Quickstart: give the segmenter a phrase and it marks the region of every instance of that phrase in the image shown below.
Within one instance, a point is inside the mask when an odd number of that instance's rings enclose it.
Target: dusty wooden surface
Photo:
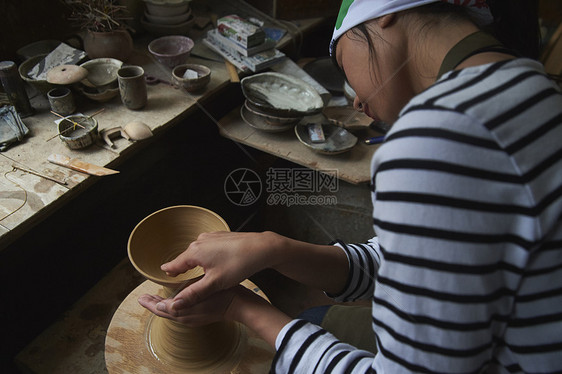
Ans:
[[[140,306],[137,300],[139,296],[146,293],[156,294],[163,290],[161,286],[149,281],[145,281],[128,295],[116,311],[107,331],[105,347],[105,358],[107,370],[111,374],[140,374],[144,373],[161,374],[191,374],[183,370],[163,363],[153,356],[147,345],[145,333],[146,327],[152,315],[149,311]],[[257,337],[249,330],[245,328],[247,339],[240,363],[236,366],[213,374],[246,373],[244,374],[268,374],[275,351],[266,342]],[[246,281],[242,283],[259,294],[263,294],[252,282]]]
[[[359,130],[356,134],[358,142],[351,150],[345,153],[334,155],[328,155],[317,153],[300,143],[293,130],[271,133],[254,129],[243,121],[240,115],[240,108],[236,108],[219,121],[220,132],[225,137],[293,162],[317,170],[336,170],[338,178],[354,184],[368,183],[370,178],[370,162],[373,154],[379,145],[367,145],[362,141],[370,137],[381,135],[370,129]]]
[[[114,141],[115,146],[112,150],[97,144],[78,150],[71,150],[56,136],[57,130],[55,121],[59,118],[52,114],[46,98],[37,94],[32,100],[32,104],[36,111],[34,115],[23,120],[30,132],[21,143],[14,145],[4,152],[0,153],[0,250],[56,209],[71,199],[101,177],[94,177],[49,163],[46,158],[54,152],[90,163],[119,170],[119,165],[122,160],[135,152],[141,142],[132,142],[120,137]],[[199,108],[199,101],[206,99],[216,93],[229,82],[229,76],[223,63],[191,57],[188,62],[205,64],[212,69],[211,81],[204,91],[195,95],[163,83],[148,86],[148,104],[140,110],[129,110],[122,104],[119,95],[105,103],[99,103],[83,98],[77,112],[90,115],[103,108],[103,111],[93,117],[97,120],[99,130],[114,127],[123,126],[132,121],[141,121],[147,124],[155,134],[185,118],[190,110]],[[147,51],[138,48],[126,63],[143,66],[146,74],[171,82],[171,74],[169,69],[158,64]],[[14,165],[66,183],[61,184],[21,170],[13,170]],[[102,178],[119,178],[118,174]]]

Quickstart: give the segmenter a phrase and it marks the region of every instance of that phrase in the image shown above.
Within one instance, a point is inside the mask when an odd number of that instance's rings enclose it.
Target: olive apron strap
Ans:
[[[476,54],[486,52],[499,52],[517,55],[515,52],[505,47],[498,40],[488,33],[482,31],[478,31],[467,36],[455,45],[446,55],[441,65],[438,75],[437,80],[445,73],[454,69],[465,60]]]

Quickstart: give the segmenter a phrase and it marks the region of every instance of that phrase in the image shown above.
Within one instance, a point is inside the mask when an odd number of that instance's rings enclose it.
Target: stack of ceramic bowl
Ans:
[[[270,72],[252,75],[241,80],[242,90],[246,100],[241,109],[241,117],[250,127],[269,132],[279,132],[291,129],[300,122],[303,117],[321,112],[323,108],[323,102],[321,97],[314,87],[300,79],[280,73]]]
[[[87,97],[95,101],[102,102],[108,101],[117,96],[119,92],[117,77],[117,72],[123,64],[122,61],[112,58],[96,58],[79,65],[89,71],[88,72],[86,79],[82,80],[79,87],[80,91]]]
[[[190,0],[144,0],[146,7],[141,23],[145,30],[154,35],[169,35],[186,34],[192,26],[194,19],[190,5]]]

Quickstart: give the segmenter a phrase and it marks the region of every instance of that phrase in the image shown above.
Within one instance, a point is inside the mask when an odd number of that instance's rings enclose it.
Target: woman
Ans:
[[[480,33],[478,25],[492,19],[484,1],[451,1],[471,8],[432,1],[398,0],[343,1],[331,46],[331,53],[357,95],[354,106],[372,117],[394,124],[382,145],[373,156],[372,169],[375,238],[364,244],[312,245],[269,233],[205,233],[175,260],[161,267],[173,276],[199,264],[206,269],[205,277],[169,300],[144,294],[138,302],[158,315],[191,324],[205,323],[226,318],[244,323],[277,349],[272,372],[320,373],[337,372],[435,372],[446,373],[489,372],[562,372],[562,147],[562,98],[559,88],[548,78],[538,62],[521,57],[494,39]],[[320,327],[299,319],[294,320],[235,284],[265,268],[272,268],[298,281],[323,290],[339,301],[372,298],[372,327],[378,351],[361,350],[340,341]]]

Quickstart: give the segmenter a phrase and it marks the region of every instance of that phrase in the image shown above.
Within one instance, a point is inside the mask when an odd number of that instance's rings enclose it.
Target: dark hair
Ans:
[[[494,18],[494,22],[482,30],[489,32],[508,48],[513,50],[522,56],[535,59],[539,59],[541,44],[538,11],[538,2],[534,0],[518,0],[514,1],[496,0],[486,0]],[[441,1],[404,11],[406,12],[430,15],[442,18],[449,17],[453,21],[457,19],[471,20],[468,8]],[[374,50],[367,27],[363,23],[351,29],[353,34],[362,38],[367,42],[370,54],[374,56]],[[337,39],[332,46],[332,59],[337,67],[336,56]],[[422,27],[429,27],[432,21],[430,21]]]
[[[496,0],[486,0],[494,18],[491,31],[496,38],[502,42],[505,46],[518,52],[523,56],[535,59],[540,57],[541,42],[538,12],[538,1],[534,0],[518,0],[514,1]]]

